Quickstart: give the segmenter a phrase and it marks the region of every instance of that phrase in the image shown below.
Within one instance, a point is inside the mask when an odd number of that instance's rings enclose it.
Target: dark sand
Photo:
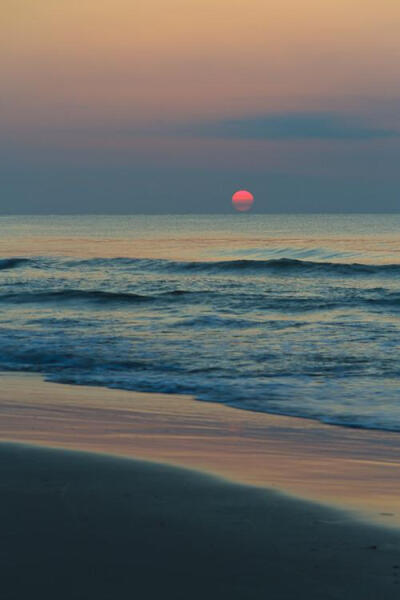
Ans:
[[[2,599],[85,599],[207,599],[340,600],[394,600],[400,593],[400,534],[383,529],[353,523],[338,512],[255,488],[232,484],[186,470],[106,456],[9,444],[0,444],[1,497],[1,543],[0,582]]]
[[[221,405],[201,403],[186,397],[141,394],[112,390],[45,383],[39,376],[16,374],[0,375],[0,508],[1,522],[0,600],[48,600],[181,599],[362,600],[396,600],[400,595],[400,548],[399,509],[400,435],[344,429],[307,421],[236,410]],[[344,507],[343,511],[298,499],[296,495]],[[273,487],[291,493],[293,498],[267,489]],[[367,523],[380,518],[387,527]],[[136,461],[134,457],[163,463]],[[181,470],[172,464],[191,468]]]

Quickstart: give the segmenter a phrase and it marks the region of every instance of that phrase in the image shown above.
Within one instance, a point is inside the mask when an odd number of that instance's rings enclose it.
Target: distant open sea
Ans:
[[[306,417],[340,425],[400,431],[400,215],[275,215],[239,214],[232,215],[150,216],[86,216],[0,217],[0,369],[40,372],[53,381],[145,391],[194,395],[199,400],[224,403],[241,409]]]

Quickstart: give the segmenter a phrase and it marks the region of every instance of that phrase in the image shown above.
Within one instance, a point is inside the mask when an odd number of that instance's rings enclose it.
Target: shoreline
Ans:
[[[350,511],[355,517],[397,529],[400,525],[400,437],[397,433],[339,427],[305,419],[240,410],[220,404],[201,402],[187,396],[141,393],[97,387],[78,386],[47,382],[38,374],[0,372],[0,439],[5,441],[94,452],[167,464],[211,474],[232,482],[280,491],[284,494]]]

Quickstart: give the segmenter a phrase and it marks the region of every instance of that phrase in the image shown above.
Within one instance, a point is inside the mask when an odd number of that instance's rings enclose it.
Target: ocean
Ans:
[[[305,417],[344,426],[400,431],[400,215],[260,215],[255,213],[226,215],[138,216],[0,216],[0,370],[41,372],[50,381],[152,392],[190,394],[200,401],[225,403],[240,409]]]

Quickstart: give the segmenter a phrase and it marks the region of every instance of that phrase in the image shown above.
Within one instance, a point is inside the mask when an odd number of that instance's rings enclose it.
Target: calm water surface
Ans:
[[[400,215],[237,215],[225,216],[148,216],[0,217],[0,369],[39,371],[54,381],[108,386],[135,390],[193,394],[200,400],[226,403],[243,409],[303,416],[343,425],[400,430]]]

